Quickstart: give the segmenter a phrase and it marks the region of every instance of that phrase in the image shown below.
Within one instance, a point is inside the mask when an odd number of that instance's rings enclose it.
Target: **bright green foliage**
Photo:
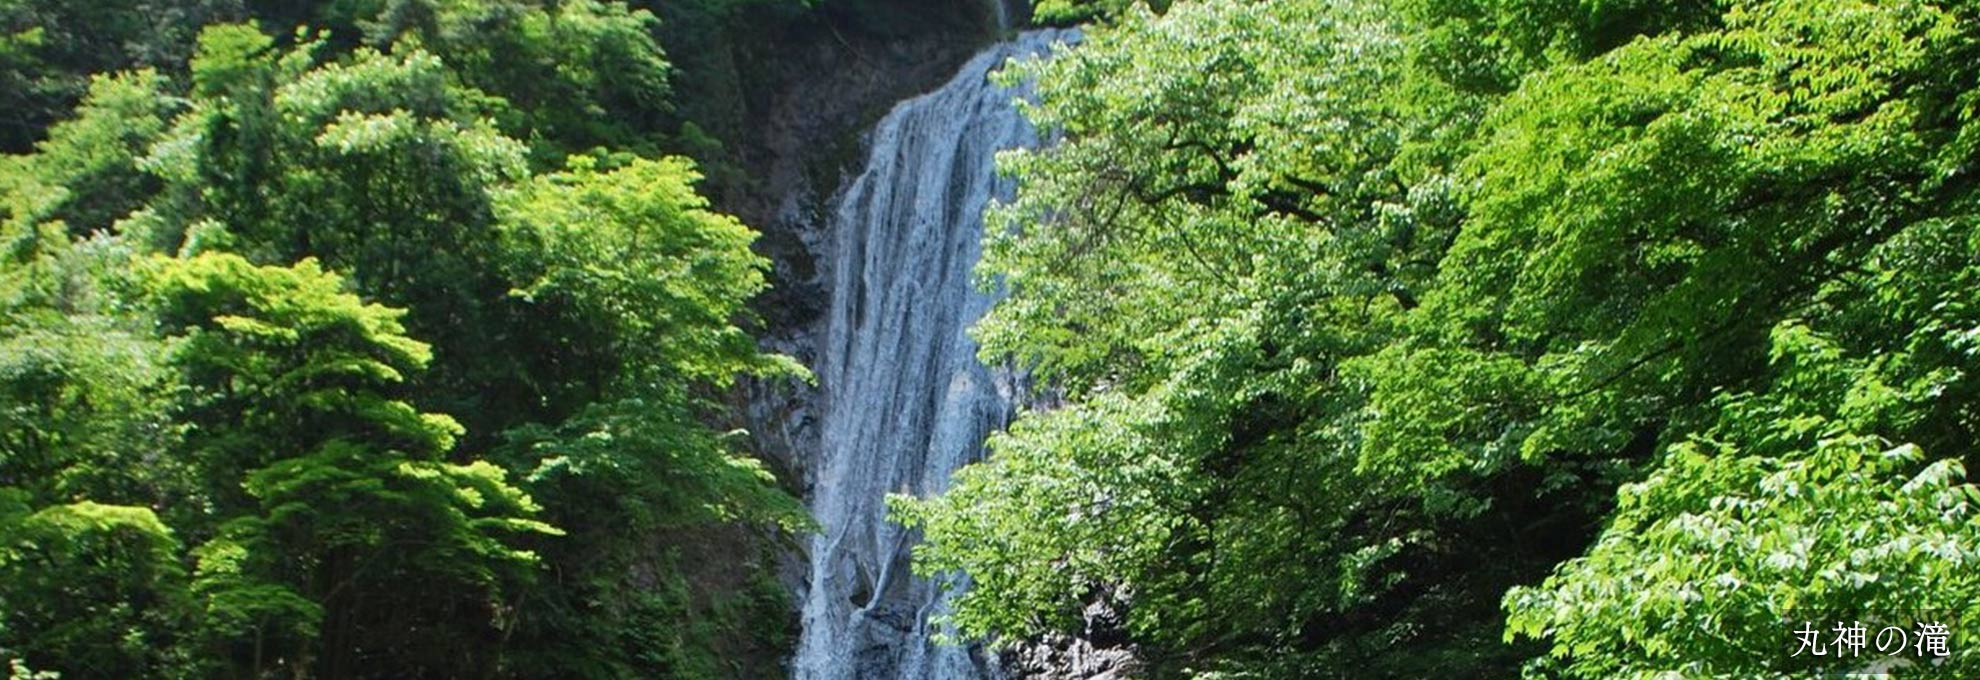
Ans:
[[[407,40],[444,58],[465,84],[499,98],[495,114],[505,131],[530,143],[534,154],[549,161],[598,146],[643,153],[657,152],[658,136],[652,132],[662,127],[670,108],[669,66],[653,36],[656,20],[647,10],[630,10],[624,3],[587,0],[547,3],[511,0],[455,1],[409,0],[386,3],[375,19],[359,19],[371,43],[383,46]]]
[[[193,390],[181,411],[197,427],[194,443],[223,503],[233,498],[232,480],[313,447],[307,441],[271,448],[266,440],[291,429],[333,442],[356,436],[384,436],[389,446],[428,459],[451,448],[460,427],[445,416],[420,413],[388,393],[431,358],[427,345],[403,336],[402,311],[366,303],[341,289],[342,279],[307,260],[294,268],[257,267],[234,255],[206,254],[182,261],[156,261],[149,285],[157,299],[160,322],[174,339],[173,361]]]
[[[5,265],[0,265],[0,658],[69,677],[141,677],[165,675],[182,666],[189,650],[184,635],[191,617],[184,594],[186,580],[177,538],[153,509],[155,500],[191,492],[190,466],[164,455],[176,444],[178,431],[166,414],[167,371],[157,361],[164,348],[140,322],[122,313],[115,292],[130,260],[130,251],[104,235],[73,243],[65,225],[15,217],[6,227]],[[167,519],[184,518],[184,512],[164,511]],[[12,196],[34,201],[32,191]]]
[[[532,614],[523,621],[515,666],[521,676],[602,678],[636,676],[703,677],[726,675],[711,666],[715,635],[733,636],[737,630],[788,616],[788,604],[778,599],[737,609],[722,596],[691,585],[689,578],[707,579],[706,571],[650,537],[679,536],[685,546],[706,538],[706,526],[722,523],[751,523],[802,533],[812,525],[801,503],[778,488],[774,479],[757,461],[735,455],[727,438],[706,429],[678,395],[655,395],[594,405],[557,428],[519,427],[506,457],[527,472],[526,484],[549,510],[548,519],[571,530],[570,535],[542,546],[555,578],[568,584],[560,590],[536,592],[522,604]],[[753,587],[781,591],[775,583]]]
[[[177,438],[163,404],[164,369],[157,362],[163,346],[138,322],[121,314],[114,288],[124,276],[131,253],[113,240],[101,238],[72,243],[59,225],[44,225],[35,233],[13,240],[10,262],[0,269],[0,485],[25,490],[34,503],[64,503],[85,499],[138,505],[185,488],[188,465],[159,457]]]
[[[1717,422],[1693,439],[1673,446],[1662,466],[1643,482],[1623,487],[1612,524],[1586,556],[1567,562],[1542,588],[1517,588],[1506,598],[1511,614],[1508,634],[1551,637],[1566,676],[1587,678],[1740,676],[1757,677],[1860,669],[1865,659],[1783,654],[1789,622],[1802,618],[1845,621],[1880,620],[1910,629],[1916,616],[1947,623],[1972,616],[1980,587],[1972,566],[1980,557],[1980,490],[1960,483],[1965,466],[1957,459],[1929,459],[1914,445],[1895,446],[1873,434],[1932,400],[1952,376],[1946,372],[1909,384],[1887,385],[1882,363],[1848,358],[1839,346],[1801,326],[1784,326],[1776,332],[1774,354],[1783,371],[1780,385],[1766,393],[1723,397]],[[1977,659],[1973,650],[1958,650],[1943,672],[1969,675]]]
[[[504,196],[497,206],[513,295],[537,316],[556,320],[547,326],[570,336],[540,338],[542,346],[574,345],[603,351],[594,356],[550,356],[541,360],[576,374],[564,380],[616,393],[636,392],[682,380],[726,386],[739,373],[802,372],[792,361],[761,355],[750,338],[730,322],[747,312],[743,303],[765,288],[766,260],[748,250],[756,235],[733,218],[711,212],[691,188],[698,177],[684,159],[638,160],[608,171],[595,170],[594,159],[579,157],[566,172],[542,175]]]
[[[276,25],[317,16],[339,24],[337,36],[301,29],[281,39],[252,24],[212,24],[190,4],[138,3],[129,15],[83,16],[49,3],[0,1],[0,83],[28,83],[0,98],[28,102],[0,142],[33,154],[0,158],[0,530],[0,653],[17,675],[52,669],[72,678],[326,676],[695,677],[771,671],[772,665],[724,660],[730,650],[769,655],[788,642],[787,612],[756,531],[808,528],[802,507],[713,423],[725,420],[719,394],[742,376],[802,376],[793,361],[761,353],[743,329],[767,269],[746,226],[709,210],[688,161],[653,157],[677,121],[651,15],[611,2],[246,3]],[[73,118],[46,126],[97,72]],[[136,15],[157,23],[155,39],[130,37]],[[157,70],[106,72],[136,62]]]
[[[361,291],[409,310],[408,329],[437,341],[434,376],[415,385],[427,400],[465,413],[477,447],[518,423],[568,418],[586,403],[669,380],[724,385],[736,373],[789,369],[760,355],[735,324],[747,299],[763,288],[763,260],[747,251],[753,234],[732,219],[708,212],[691,187],[695,177],[682,160],[637,160],[609,172],[595,171],[592,159],[576,159],[570,171],[526,179],[523,146],[474,117],[480,94],[451,86],[449,67],[434,55],[412,49],[390,56],[361,49],[348,60],[310,69],[310,47],[283,56],[267,52],[267,39],[248,27],[209,29],[193,78],[213,95],[200,99],[155,159],[159,172],[184,188],[183,198],[153,219],[152,237],[168,248],[221,247],[280,262],[311,255],[350,275]]]
[[[1695,31],[1717,27],[1729,3],[1716,0],[1677,3],[1648,0],[1398,0],[1392,4],[1417,23],[1418,65],[1460,87],[1502,93],[1516,86],[1520,77],[1551,65],[1586,59],[1623,45],[1640,36],[1652,36],[1675,31]]]
[[[39,669],[70,673],[75,677],[140,677],[156,675],[176,665],[180,641],[176,639],[187,611],[182,600],[185,574],[177,560],[178,540],[149,508],[104,505],[88,501],[32,509],[25,493],[16,489],[0,488],[0,638],[5,645],[0,654],[33,660]]]
[[[1954,11],[1926,5],[1863,6],[1790,3],[1729,14],[1726,31],[1666,47],[1671,53],[1708,52],[1733,68],[1686,67],[1623,49],[1616,57],[1621,76],[1669,87],[1676,105],[1654,103],[1649,124],[1602,126],[1630,136],[1593,145],[1612,163],[1723,167],[1719,177],[1674,175],[1688,208],[1667,221],[1623,212],[1629,222],[1526,198],[1525,208],[1569,215],[1596,239],[1644,242],[1645,264],[1664,268],[1664,287],[1619,288],[1652,293],[1621,306],[1662,327],[1623,327],[1616,345],[1637,354],[1651,385],[1710,384],[1725,364],[1700,361],[1771,329],[1772,385],[1759,394],[1723,399],[1704,430],[1674,445],[1665,467],[1622,495],[1617,520],[1586,558],[1567,564],[1542,589],[1517,591],[1507,599],[1516,633],[1550,637],[1563,672],[1578,677],[1646,676],[1664,670],[1746,676],[1803,669],[1767,649],[1780,635],[1767,624],[1796,608],[1886,615],[1930,609],[1962,622],[1973,617],[1971,488],[1957,485],[1965,465],[1975,463],[1971,425],[1975,266],[1970,90],[1947,84],[1971,79],[1970,44]],[[1534,293],[1511,304],[1536,327],[1557,326],[1567,315]],[[1598,71],[1562,84],[1562,93],[1631,92],[1610,84],[1630,82]],[[1579,283],[1526,276],[1561,296],[1584,296]],[[1716,149],[1676,140],[1725,140]]]
[[[167,250],[234,249],[258,260],[286,262],[310,256],[347,275],[365,295],[410,310],[406,325],[416,335],[439,340],[431,378],[415,383],[423,400],[462,414],[483,443],[520,416],[541,409],[527,376],[499,360],[524,354],[497,339],[514,321],[504,303],[509,284],[498,277],[499,241],[494,233],[492,195],[496,185],[524,175],[524,147],[471,117],[470,94],[450,87],[450,71],[436,56],[416,50],[390,56],[361,48],[347,60],[313,68],[318,42],[285,54],[271,50],[271,40],[250,26],[220,26],[207,29],[193,64],[196,101],[150,162],[168,184],[170,197],[145,223],[145,238]]]
[[[772,525],[799,532],[808,526],[807,514],[758,462],[735,455],[731,436],[711,430],[697,416],[717,408],[690,385],[729,385],[739,374],[803,375],[788,358],[764,356],[732,321],[745,313],[742,303],[763,288],[764,261],[747,248],[755,235],[733,219],[710,212],[690,188],[695,176],[684,160],[632,160],[622,167],[600,172],[591,157],[575,157],[568,171],[543,175],[504,194],[496,203],[512,296],[536,321],[521,332],[539,352],[528,359],[543,393],[565,403],[591,403],[555,427],[531,426],[511,430],[507,456],[550,510],[550,521],[573,530],[571,536],[543,548],[557,572],[574,586],[528,603],[539,614],[521,634],[531,652],[521,663],[533,674],[594,677],[659,674],[696,675],[699,643],[647,634],[653,618],[681,616],[694,604],[683,581],[680,593],[642,592],[638,566],[661,558],[646,541],[627,539],[727,522]]]
[[[1593,678],[1674,672],[1742,677],[1788,670],[1786,614],[1804,607],[1971,611],[1973,523],[1959,469],[1974,462],[1975,194],[1974,8],[1960,3],[1811,0],[1709,4],[1304,1],[1188,3],[1091,31],[1081,49],[1016,70],[1039,81],[1032,119],[1065,135],[1057,146],[1004,159],[1021,184],[987,250],[983,271],[1011,291],[977,329],[989,358],[1014,355],[1065,390],[1069,407],[1025,415],[943,499],[899,505],[901,517],[928,530],[922,569],[967,571],[974,585],[953,616],[970,633],[1011,638],[1062,626],[1085,600],[1113,598],[1161,668],[1254,672],[1274,677],[1512,672],[1520,655],[1553,653],[1533,670]],[[1595,540],[1588,554],[1509,598],[1510,630],[1495,605],[1511,586],[1535,583]]]
[[[900,495],[889,500],[897,517],[935,537],[972,536],[984,541],[971,547],[991,555],[1053,555],[1053,569],[1040,569],[1021,561],[983,561],[941,543],[917,550],[920,568],[932,573],[966,568],[975,586],[959,596],[954,621],[967,631],[1023,635],[1071,626],[1072,602],[1100,584],[1132,582],[1142,564],[1159,557],[1163,547],[1202,530],[1180,511],[1202,500],[1206,488],[1178,463],[1192,446],[1160,437],[1161,425],[1137,426],[1161,415],[1149,405],[1103,395],[1089,403],[1054,412],[1050,418],[1029,417],[992,441],[996,464],[964,468],[954,480],[955,489],[942,503],[976,503],[969,513],[947,512]]]
[[[577,157],[566,172],[529,177],[522,144],[501,135],[478,115],[490,101],[478,91],[460,88],[449,64],[433,54],[403,46],[391,56],[361,48],[346,59],[318,65],[321,42],[283,53],[253,27],[209,28],[192,68],[196,91],[191,110],[147,163],[168,181],[167,197],[141,226],[148,241],[187,253],[224,249],[275,262],[312,256],[350,274],[357,290],[405,308],[405,329],[436,340],[431,376],[410,378],[401,394],[468,415],[467,451],[488,451],[502,436],[527,443],[505,457],[531,491],[551,500],[545,519],[561,527],[597,527],[562,539],[530,542],[566,586],[533,595],[530,619],[511,609],[492,612],[511,644],[609,675],[657,673],[645,641],[622,633],[639,611],[691,611],[700,604],[654,601],[635,571],[657,558],[642,534],[625,529],[669,516],[669,530],[722,522],[802,524],[795,503],[700,420],[717,409],[703,390],[728,386],[738,374],[794,375],[802,372],[787,360],[764,356],[738,326],[747,300],[763,288],[765,261],[748,250],[754,234],[734,220],[708,211],[691,186],[696,177],[684,161],[608,157],[617,167],[602,172],[591,157]],[[341,622],[334,608],[317,613],[249,583],[243,601],[282,614],[269,630],[378,631],[379,636],[411,625],[443,637],[460,610],[399,610],[408,619]],[[351,406],[418,451],[443,451],[458,434],[403,407]],[[253,445],[218,441],[199,458],[219,467],[212,477],[248,473],[248,488],[290,489],[286,482],[258,477]],[[315,469],[349,470],[352,452],[327,450],[279,473],[298,478],[293,493],[337,495],[347,482],[316,476]],[[244,523],[224,530],[247,560],[297,548],[269,540],[282,533]],[[395,383],[415,354],[347,368]],[[383,514],[352,518],[357,526],[376,527],[418,518],[419,513],[372,502]],[[466,658],[420,658],[423,666],[487,667],[502,657],[465,652]],[[211,406],[215,414],[252,412],[282,418],[281,410],[239,400]],[[580,461],[576,471],[532,473],[545,459]],[[459,588],[431,588],[435,602],[459,606]],[[454,576],[463,582],[513,581],[472,572]],[[316,534],[302,545],[336,544],[339,540]],[[534,661],[519,658],[515,673],[534,673]],[[321,593],[303,592],[299,602],[321,604]],[[626,644],[599,644],[602,637],[626,637]],[[720,512],[687,512],[706,503]],[[368,649],[392,645],[355,639]]]
[[[1171,3],[1166,0],[1043,0],[1031,7],[1035,20],[1044,23],[1064,22],[1068,23],[1082,21],[1112,18],[1128,12],[1149,9],[1159,12],[1165,11]]]
[[[1330,666],[1376,667],[1402,675],[1450,664],[1478,665],[1491,648],[1401,656],[1397,645],[1433,648],[1454,638],[1496,640],[1467,620],[1435,621],[1440,604],[1522,569],[1518,545],[1498,546],[1507,557],[1486,558],[1429,530],[1443,523],[1456,535],[1480,530],[1471,464],[1445,463],[1466,477],[1428,489],[1413,467],[1385,465],[1380,452],[1443,439],[1434,422],[1399,417],[1381,442],[1367,442],[1361,425],[1373,413],[1429,413],[1453,382],[1482,397],[1525,382],[1496,365],[1453,376],[1410,361],[1398,337],[1452,228],[1451,184],[1442,168],[1454,150],[1437,145],[1467,122],[1446,114],[1462,96],[1405,71],[1407,46],[1383,12],[1350,2],[1184,4],[1164,16],[1136,15],[1091,34],[1079,50],[1021,70],[1040,79],[1032,119],[1068,135],[1058,146],[1005,159],[1022,183],[1017,199],[997,214],[1018,227],[988,244],[984,271],[1008,280],[1012,292],[977,329],[989,355],[1016,354],[1062,386],[1079,407],[1028,415],[997,441],[987,468],[965,471],[948,496],[904,514],[930,529],[924,567],[965,569],[977,584],[955,616],[971,633],[1016,636],[1058,623],[1087,595],[1112,591],[1130,602],[1130,627],[1159,648],[1269,664],[1283,674]],[[1431,612],[1359,627],[1337,623],[1412,608]]]
[[[211,483],[210,502],[221,523],[219,533],[203,547],[195,585],[231,665],[256,674],[275,667],[305,664],[333,677],[367,665],[432,670],[486,667],[492,662],[469,648],[488,622],[501,625],[503,595],[527,582],[536,557],[514,544],[524,534],[556,531],[532,518],[538,507],[489,462],[457,464],[442,459],[461,429],[448,417],[418,411],[392,395],[407,373],[428,360],[428,347],[402,335],[401,311],[363,302],[340,289],[343,281],[307,260],[293,268],[256,267],[233,255],[204,255],[183,261],[162,261],[152,284],[167,329],[179,336],[172,356],[189,389],[183,415],[194,427],[187,440]],[[422,630],[441,647],[407,644],[405,630]],[[482,609],[483,617],[459,617],[462,606]]]
[[[529,482],[550,498],[571,498],[571,503],[553,503],[553,507],[581,507],[574,499],[605,496],[623,499],[619,504],[594,509],[609,514],[568,522],[571,526],[597,527],[611,533],[679,528],[709,521],[771,523],[796,532],[810,525],[802,506],[776,489],[774,479],[758,461],[729,454],[724,438],[706,430],[688,413],[662,402],[631,398],[591,408],[555,430],[524,428],[516,433],[519,454],[536,460]]]
[[[191,620],[177,535],[162,521],[185,517],[180,508],[155,508],[156,499],[183,496],[194,488],[189,465],[165,455],[176,444],[178,431],[166,413],[167,372],[157,361],[164,348],[138,321],[121,313],[114,292],[131,254],[112,239],[99,237],[73,243],[61,224],[17,222],[0,269],[0,658],[66,677],[158,677],[182,667],[191,650],[184,635]]]
[[[62,0],[0,0],[0,112],[0,153],[21,153],[42,139],[48,125],[63,118],[91,86],[95,74],[131,67],[167,68],[181,64],[193,37],[205,23],[235,18],[240,11],[239,0],[107,0],[85,3]]]
[[[61,221],[76,236],[109,230],[113,223],[144,203],[158,190],[156,179],[141,170],[138,163],[164,131],[175,100],[164,93],[165,80],[152,70],[94,76],[89,92],[73,117],[49,128],[48,138],[36,144],[37,154],[9,159],[18,164],[8,181],[0,182],[15,229],[41,222]]]

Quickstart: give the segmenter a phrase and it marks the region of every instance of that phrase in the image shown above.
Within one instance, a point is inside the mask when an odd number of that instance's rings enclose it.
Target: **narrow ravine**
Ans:
[[[971,271],[979,256],[985,205],[1011,189],[993,170],[996,151],[1036,144],[1037,136],[1015,109],[1017,92],[991,84],[987,76],[1011,58],[1040,54],[1075,37],[1069,30],[1029,31],[977,54],[942,88],[898,104],[873,130],[865,168],[840,197],[832,217],[831,309],[817,365],[825,402],[811,508],[822,529],[812,541],[795,674],[802,680],[886,678],[944,679],[990,677],[994,666],[976,647],[937,645],[931,617],[945,605],[934,584],[910,575],[908,560],[915,535],[886,519],[887,493],[939,494],[955,469],[980,456],[985,436],[1010,420],[1020,387],[1014,374],[980,364],[966,329],[987,310],[993,298],[972,286]]]

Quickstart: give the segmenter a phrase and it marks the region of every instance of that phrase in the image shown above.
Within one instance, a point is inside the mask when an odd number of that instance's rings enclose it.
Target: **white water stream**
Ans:
[[[866,168],[841,195],[832,221],[831,309],[816,368],[824,394],[821,449],[818,453],[812,510],[823,529],[812,541],[795,674],[799,680],[899,679],[956,680],[992,677],[996,670],[971,647],[937,645],[930,617],[947,604],[934,584],[910,575],[908,561],[916,535],[887,520],[884,498],[888,493],[940,494],[954,470],[979,457],[987,434],[1009,422],[1020,389],[1012,373],[980,364],[967,330],[989,307],[993,298],[972,287],[971,271],[980,253],[983,208],[1012,188],[993,171],[996,151],[1037,144],[1037,136],[1013,106],[1017,93],[991,84],[986,76],[1011,58],[1042,54],[1058,43],[1077,40],[1072,31],[1034,30],[979,53],[939,90],[899,103],[872,131]]]

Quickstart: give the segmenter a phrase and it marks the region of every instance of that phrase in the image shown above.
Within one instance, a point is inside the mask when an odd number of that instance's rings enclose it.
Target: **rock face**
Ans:
[[[1001,661],[1007,676],[1032,680],[1124,680],[1141,676],[1145,669],[1138,656],[1138,650],[1126,639],[1124,621],[1119,611],[1101,602],[1093,602],[1082,611],[1083,628],[1077,636],[1053,634],[1015,646],[1001,655]]]

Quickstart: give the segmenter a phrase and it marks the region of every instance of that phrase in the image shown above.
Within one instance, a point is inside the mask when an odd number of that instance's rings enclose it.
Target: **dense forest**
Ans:
[[[1079,45],[1002,69],[1049,144],[998,156],[1017,193],[991,210],[978,278],[1002,297],[974,330],[984,364],[1021,367],[1038,396],[943,495],[891,497],[895,519],[922,532],[915,570],[956,587],[944,623],[1002,650],[1062,635],[1132,651],[1138,678],[1555,678],[1804,677],[1879,668],[1907,678],[1980,676],[1980,491],[1964,480],[1980,453],[1980,3],[1969,0],[1044,0],[1031,21],[1083,27]],[[332,0],[0,0],[0,657],[11,678],[780,677],[799,618],[777,566],[814,527],[798,485],[734,429],[738,385],[805,385],[811,371],[758,341],[786,298],[757,229],[730,215],[759,184],[744,122],[793,34],[844,43],[857,31],[995,40],[991,3],[899,0]],[[1898,621],[1948,624],[1946,654],[1802,654],[1795,625]]]
[[[670,3],[671,31],[649,11],[606,2],[325,2],[7,0],[0,3],[0,148],[0,334],[0,654],[16,677],[721,677],[775,664],[789,637],[788,595],[768,574],[769,541],[736,550],[740,579],[717,593],[685,577],[682,550],[714,527],[749,526],[762,536],[805,529],[804,509],[716,420],[721,392],[742,375],[804,377],[801,366],[756,349],[747,304],[765,286],[768,261],[750,251],[755,232],[708,207],[691,153],[718,174],[738,172],[718,133],[738,102],[733,70],[676,75],[662,41],[712,62],[710,43],[741,51],[751,44],[723,31],[801,21],[815,9],[794,3]]]
[[[927,529],[921,568],[965,571],[973,584],[952,616],[968,634],[1013,638],[1081,627],[1086,604],[1109,603],[1159,672],[1252,677],[1801,677],[1874,667],[1870,659],[1796,649],[1796,617],[1861,622],[1931,611],[1957,630],[1933,677],[1973,677],[1980,669],[1970,627],[1980,610],[1980,494],[1962,482],[1980,425],[1980,232],[1975,220],[1980,104],[1980,3],[1948,1],[1220,0],[1117,12],[1075,50],[1008,75],[1038,82],[1030,117],[1064,136],[1058,144],[1002,159],[1021,187],[994,217],[981,274],[1011,291],[977,328],[987,358],[1014,356],[1063,393],[1064,407],[1025,414],[937,501],[897,500],[901,517]]]

